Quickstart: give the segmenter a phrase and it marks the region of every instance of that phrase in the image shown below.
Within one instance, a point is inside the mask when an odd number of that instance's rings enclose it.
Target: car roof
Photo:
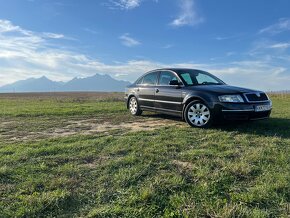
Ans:
[[[189,68],[161,68],[157,69],[151,71],[165,70],[177,71],[184,70],[192,70],[201,71],[201,70]]]

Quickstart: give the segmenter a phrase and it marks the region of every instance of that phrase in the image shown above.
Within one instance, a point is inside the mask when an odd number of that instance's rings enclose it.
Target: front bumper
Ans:
[[[124,96],[124,100],[127,110],[128,108],[128,95],[126,94],[125,98]]]
[[[223,114],[223,119],[228,120],[255,120],[266,119],[270,117],[271,111],[272,110],[268,110],[268,111],[257,112],[253,111],[249,112],[222,112]]]
[[[232,120],[256,120],[269,118],[271,113],[272,108],[272,104],[271,100],[266,102],[256,103],[226,103],[216,102],[214,109],[215,114],[217,118],[217,119]],[[269,109],[262,111],[258,111],[256,110],[257,106],[262,106],[260,105],[267,106]]]

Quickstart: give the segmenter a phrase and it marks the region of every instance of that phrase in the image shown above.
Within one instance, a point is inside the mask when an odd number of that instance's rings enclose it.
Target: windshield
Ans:
[[[197,70],[189,70],[183,69],[185,70],[178,70],[176,71],[180,77],[183,81],[186,86],[205,85],[221,85],[225,84],[223,81],[212,75],[206,72]]]

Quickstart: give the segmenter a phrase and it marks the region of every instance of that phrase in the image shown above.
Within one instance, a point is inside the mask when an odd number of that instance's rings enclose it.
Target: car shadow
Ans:
[[[243,122],[233,122],[235,121],[225,123],[223,124],[217,124],[212,128],[217,128],[224,131],[236,131],[240,133],[252,134],[261,136],[272,137],[274,136],[289,139],[290,137],[290,119],[276,118],[269,118],[269,119],[253,121]]]
[[[229,121],[221,123],[215,124],[210,128],[212,129],[216,129],[224,131],[232,132],[236,132],[257,135],[262,136],[273,137],[273,136],[290,139],[290,119],[276,118],[269,118],[269,119],[253,121]],[[154,113],[151,113],[142,115],[144,117],[156,118],[160,118],[164,119],[171,120],[178,122],[184,122],[181,118],[169,115]]]

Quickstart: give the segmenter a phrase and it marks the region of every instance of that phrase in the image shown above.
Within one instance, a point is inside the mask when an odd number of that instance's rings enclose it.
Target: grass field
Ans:
[[[270,120],[245,123],[220,125],[207,129],[192,128],[178,119],[149,113],[137,118],[130,116],[124,105],[122,93],[55,93],[51,94],[14,94],[0,95],[0,217],[290,217],[290,95],[272,95],[274,109]]]

